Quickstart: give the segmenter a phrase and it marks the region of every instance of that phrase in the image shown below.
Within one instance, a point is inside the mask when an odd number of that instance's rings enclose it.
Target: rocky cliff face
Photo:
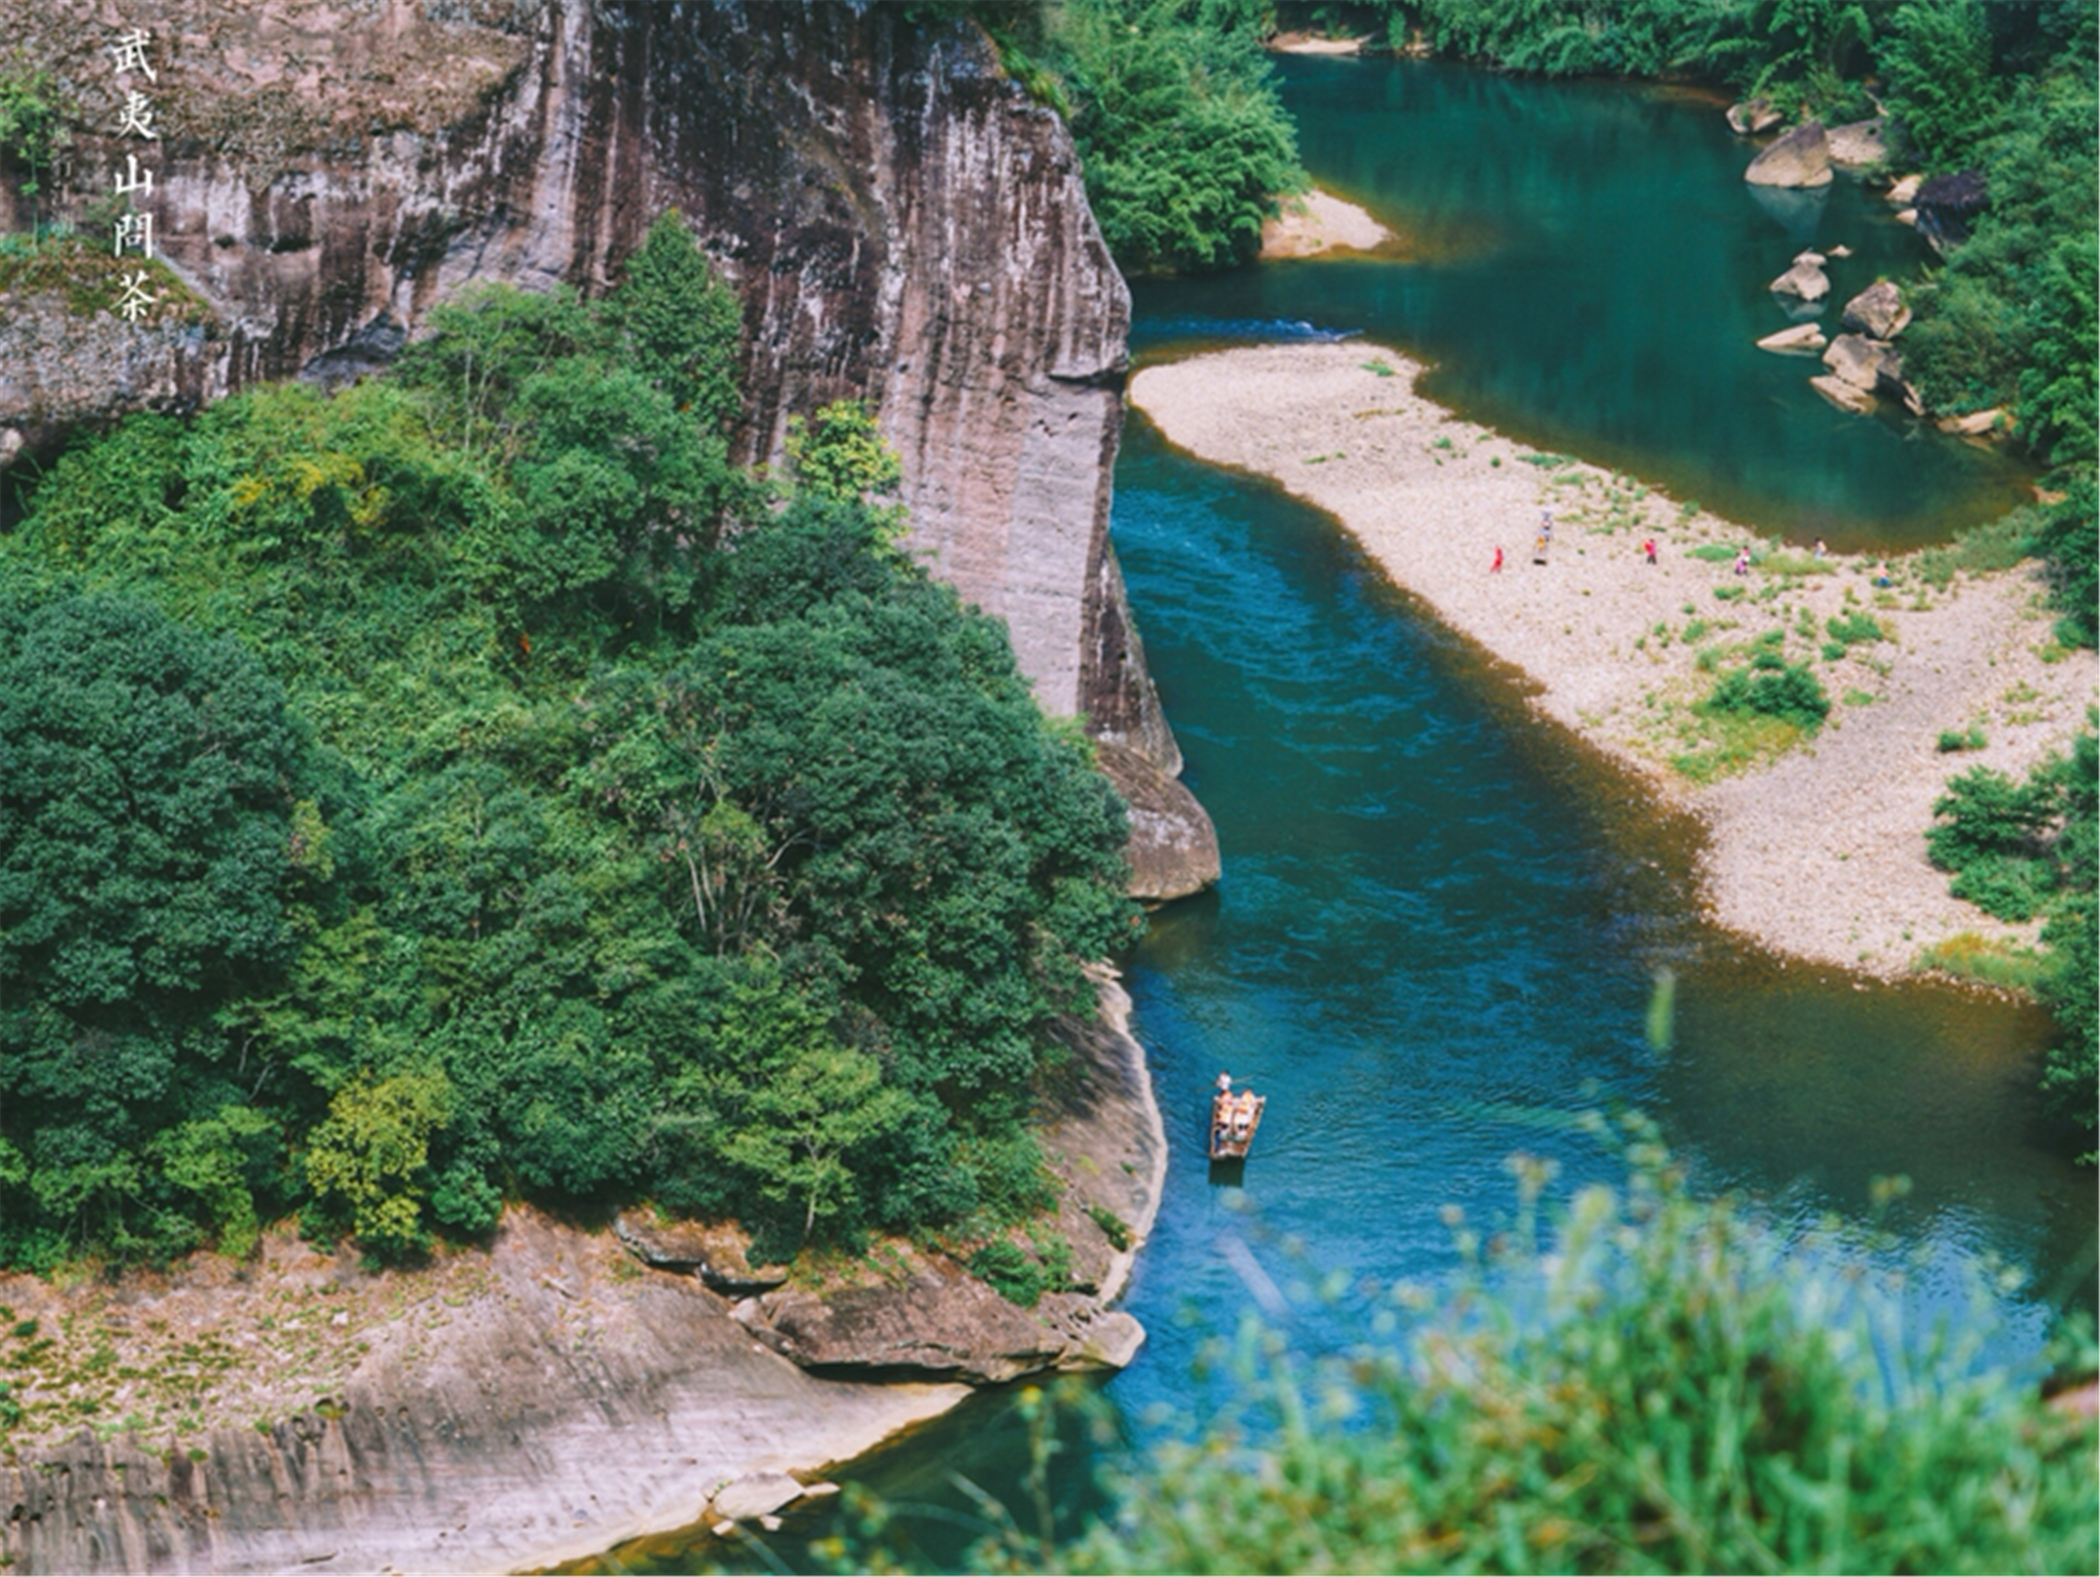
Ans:
[[[54,69],[76,125],[57,207],[77,220],[143,149],[160,254],[207,310],[188,322],[135,327],[66,307],[62,293],[12,292],[0,330],[0,451],[45,449],[69,427],[141,406],[185,407],[253,381],[302,373],[330,380],[383,364],[436,303],[477,279],[603,289],[660,211],[678,208],[746,304],[749,459],[777,455],[789,416],[846,394],[867,397],[903,458],[916,547],[965,598],[1004,618],[1041,703],[1148,762],[1184,818],[1203,814],[1170,777],[1180,765],[1130,622],[1106,529],[1125,368],[1128,297],[1085,204],[1076,154],[1062,122],[1001,74],[989,42],[966,20],[920,21],[889,5],[539,0],[26,0],[12,29],[27,58]],[[156,78],[118,77],[107,45],[125,27],[150,31]],[[161,140],[118,139],[125,92],[149,89]],[[29,218],[16,181],[0,221],[19,230]]]

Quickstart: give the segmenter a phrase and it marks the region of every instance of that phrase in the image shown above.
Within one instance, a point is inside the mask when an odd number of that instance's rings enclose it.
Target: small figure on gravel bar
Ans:
[[[1501,546],[1497,545],[1494,550],[1494,554],[1490,573],[1500,573],[1504,566],[1504,552]]]
[[[1657,546],[1653,538],[1645,539],[1642,545],[1645,561],[1649,566],[1658,564]]]

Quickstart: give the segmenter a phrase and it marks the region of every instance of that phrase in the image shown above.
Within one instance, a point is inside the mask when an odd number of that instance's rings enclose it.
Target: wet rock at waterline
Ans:
[[[1763,337],[1756,342],[1758,349],[1787,354],[1809,354],[1822,351],[1828,342],[1820,327],[1812,321],[1796,325]]]
[[[1940,419],[1937,424],[1940,431],[1958,436],[1975,437],[1990,435],[1998,428],[2004,417],[2003,409],[1996,407],[1963,415],[1950,416]]]
[[[1914,203],[1918,191],[1923,182],[1923,177],[1913,173],[1895,181],[1884,194],[1884,199],[1894,207],[1907,208]]]
[[[1896,361],[1892,377],[1900,379],[1900,361],[1887,345],[1859,334],[1843,334],[1833,340],[1823,354],[1822,360],[1834,376],[1859,389],[1872,391],[1882,384],[1885,366],[1892,358]]]
[[[1811,119],[1792,129],[1760,152],[1745,172],[1744,179],[1751,184],[1793,188],[1822,186],[1831,182],[1832,174],[1828,140],[1822,122]]]
[[[1830,282],[1821,265],[1823,259],[1817,254],[1809,252],[1800,255],[1788,271],[1771,282],[1769,289],[1776,294],[1795,297],[1805,302],[1820,302],[1829,294]]]
[[[1075,1293],[1045,1292],[1031,1308],[1013,1303],[950,1259],[912,1254],[891,1276],[864,1286],[818,1292],[792,1285],[737,1303],[731,1313],[759,1342],[805,1369],[822,1375],[956,1380],[975,1385],[998,1384],[1045,1371],[1084,1372],[1123,1366],[1143,1342],[1142,1328],[1127,1314],[1101,1311]]]
[[[1832,404],[1844,410],[1857,414],[1872,414],[1878,407],[1878,401],[1872,392],[1842,378],[1827,374],[1809,379],[1810,386]]]
[[[1217,832],[1209,816],[1185,786],[1133,749],[1105,742],[1097,746],[1097,763],[1129,806],[1129,838],[1125,849],[1130,866],[1129,894],[1142,902],[1157,903],[1191,895],[1217,882],[1222,868]]]
[[[1732,131],[1740,135],[1757,135],[1776,127],[1784,117],[1769,98],[1759,96],[1735,104],[1727,110],[1725,118]]]
[[[710,1502],[710,1511],[715,1517],[734,1522],[754,1519],[774,1513],[804,1497],[805,1489],[799,1481],[784,1473],[762,1472],[735,1479],[718,1490]]]
[[[1877,118],[1830,128],[1827,133],[1828,156],[1832,164],[1849,168],[1863,168],[1884,163],[1888,156],[1885,118]]]
[[[615,1233],[624,1247],[639,1260],[656,1268],[696,1275],[709,1288],[731,1296],[766,1291],[785,1283],[789,1271],[782,1265],[756,1265],[749,1259],[750,1235],[734,1223],[663,1222],[647,1209],[628,1209],[615,1216]]]
[[[1899,288],[1890,280],[1879,280],[1849,300],[1843,308],[1842,323],[1846,329],[1855,330],[1878,340],[1889,340],[1901,333],[1912,319],[1911,310],[1904,304]]]

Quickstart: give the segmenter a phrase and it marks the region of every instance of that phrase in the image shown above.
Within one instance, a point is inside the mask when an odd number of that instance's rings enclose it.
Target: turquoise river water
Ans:
[[[1739,1189],[1786,1226],[1837,1216],[1865,1256],[1914,1256],[1928,1309],[1964,1268],[1994,1256],[2032,1269],[2028,1284],[2002,1294],[2001,1355],[2031,1355],[2059,1303],[2092,1300],[2095,1189],[2032,1091],[2048,1023],[2033,1009],[1925,983],[1883,986],[1769,958],[1698,923],[1687,870],[1696,834],[1574,741],[1526,718],[1511,683],[1410,605],[1327,519],[1272,488],[1179,455],[1133,414],[1117,471],[1113,530],[1151,663],[1188,761],[1186,780],[1216,819],[1226,859],[1217,891],[1158,912],[1126,972],[1173,1148],[1165,1201],[1125,1301],[1151,1333],[1139,1360],[1104,1388],[1131,1437],[1201,1429],[1213,1395],[1189,1376],[1202,1342],[1277,1290],[1310,1340],[1328,1320],[1301,1292],[1327,1271],[1435,1282],[1455,1265],[1442,1205],[1490,1220],[1513,1204],[1504,1158],[1518,1149],[1555,1156],[1569,1181],[1613,1172],[1595,1148],[1534,1118],[1622,1101],[1654,1114],[1701,1190]],[[1618,85],[1538,83],[1423,62],[1285,61],[1285,84],[1312,172],[1420,240],[1411,257],[1272,265],[1215,279],[1147,284],[1136,293],[1141,356],[1227,340],[1360,331],[1435,360],[1430,393],[1525,440],[1616,465],[1769,530],[1892,547],[1938,539],[2017,500],[2025,481],[2010,464],[1904,423],[1839,416],[1805,387],[1806,366],[1749,348],[1785,318],[1763,288],[1806,240],[1853,247],[1834,270],[1839,300],[1881,273],[1907,278],[1923,261],[1918,241],[1847,180],[1819,199],[1767,209],[1740,182],[1747,156],[1706,101]],[[926,1510],[912,1525],[934,1558],[960,1561],[975,1516],[957,1471],[1018,1508],[1026,1436],[1011,1399],[993,1394],[865,1465],[867,1483]],[[1271,1096],[1243,1189],[1212,1186],[1200,1149],[1207,1088],[1222,1067]],[[1667,964],[1678,978],[1675,1045],[1659,1055],[1643,1036],[1652,971]],[[1884,1221],[1894,1245],[1865,1247],[1872,1179],[1896,1173],[1914,1190]],[[726,1552],[654,1540],[622,1560],[670,1571]],[[791,1527],[772,1547],[792,1565],[811,1529]]]

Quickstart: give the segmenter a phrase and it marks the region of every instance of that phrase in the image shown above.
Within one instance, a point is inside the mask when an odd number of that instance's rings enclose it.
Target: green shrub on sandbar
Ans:
[[[1784,721],[1812,734],[1819,728],[1830,710],[1830,701],[1821,684],[1804,664],[1788,664],[1773,651],[1759,651],[1749,666],[1725,673],[1699,710],[1713,714],[1756,715]]]

